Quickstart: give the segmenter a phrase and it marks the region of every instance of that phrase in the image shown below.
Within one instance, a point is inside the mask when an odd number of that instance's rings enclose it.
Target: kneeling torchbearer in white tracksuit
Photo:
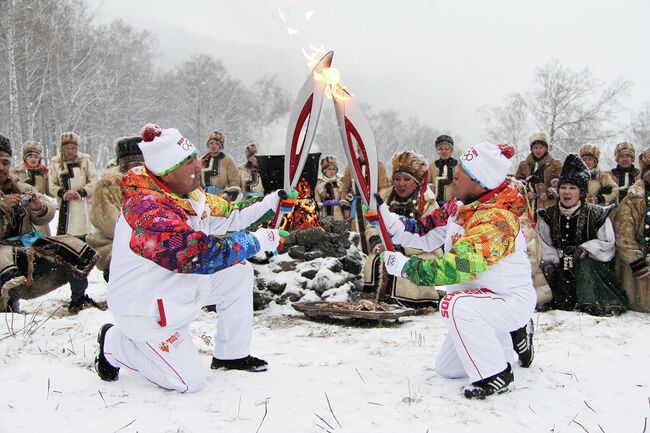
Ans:
[[[464,388],[466,398],[484,398],[489,395],[506,391],[513,378],[510,363],[518,353],[521,366],[529,367],[533,358],[531,318],[536,300],[520,217],[525,210],[525,201],[514,181],[506,178],[514,151],[512,145],[480,143],[463,154],[453,176],[454,198],[441,208],[418,220],[401,218],[390,212],[384,203],[379,208],[393,242],[400,245],[432,251],[444,245],[444,256],[427,261],[416,257],[408,258],[397,252],[386,252],[384,258],[388,273],[406,278],[418,285],[447,286],[447,295],[440,303],[440,315],[449,330],[438,357],[435,369],[443,376],[450,378],[468,377],[472,383]]]
[[[116,380],[122,367],[165,389],[189,392],[200,390],[206,379],[206,372],[192,339],[189,327],[203,306],[215,304],[219,315],[212,368],[237,369],[252,371],[266,371],[267,362],[251,356],[253,269],[245,260],[261,251],[275,251],[281,239],[278,230],[260,229],[253,233],[243,230],[262,218],[272,218],[283,192],[274,193],[255,203],[229,204],[220,197],[204,193],[200,186],[201,167],[194,146],[175,129],[162,130],[156,125],[148,125],[143,129],[141,146],[146,166],[132,169],[124,175],[121,186],[123,197],[122,211],[115,229],[107,297],[109,308],[115,320],[115,325],[107,324],[101,328],[98,339],[99,351],[95,363],[98,374],[103,380]],[[291,206],[291,200],[284,200],[283,206]]]

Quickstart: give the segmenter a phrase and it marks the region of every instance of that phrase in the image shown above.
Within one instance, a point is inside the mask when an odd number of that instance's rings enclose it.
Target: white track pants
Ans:
[[[131,340],[122,333],[118,323],[106,333],[104,349],[106,358],[112,365],[138,373],[151,382],[163,388],[185,392],[197,391],[204,385],[206,378],[206,369],[193,343],[188,324],[179,328],[170,328],[164,339],[158,338],[141,342]],[[214,356],[221,359],[235,359],[244,357],[250,354],[253,310],[252,303],[253,267],[248,263],[237,265],[211,275],[211,289],[201,301],[203,305],[216,304],[218,314],[217,329],[214,339],[215,343]]]
[[[509,295],[496,294],[486,289],[469,290],[450,293],[440,302],[440,314],[448,329],[448,334],[442,346],[436,362],[436,369],[441,376],[451,378],[468,377],[473,382],[492,376],[504,370],[507,362],[512,363],[516,356],[509,333],[525,325],[534,311],[535,293],[532,287]]]

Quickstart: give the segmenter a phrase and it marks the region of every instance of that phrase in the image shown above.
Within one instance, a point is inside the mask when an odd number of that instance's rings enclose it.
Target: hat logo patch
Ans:
[[[463,160],[470,161],[476,157],[478,157],[479,156],[477,151],[475,148],[471,148],[471,149],[464,153],[462,157]]]

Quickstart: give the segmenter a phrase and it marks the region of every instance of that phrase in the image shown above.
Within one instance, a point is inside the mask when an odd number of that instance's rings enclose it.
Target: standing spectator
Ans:
[[[628,188],[626,197],[622,201],[614,219],[614,226],[616,234],[616,261],[618,275],[628,300],[629,308],[634,311],[650,312],[650,206],[650,149],[645,149],[639,157],[641,174],[641,179]]]
[[[452,157],[454,145],[453,138],[447,135],[439,135],[435,141],[435,147],[438,154],[439,158],[430,164],[428,168],[429,172],[429,181],[433,192],[436,196],[437,203],[440,207],[451,198],[453,194],[453,189],[452,184],[454,171],[459,161]]]
[[[387,203],[389,210],[397,215],[412,219],[418,219],[438,208],[435,197],[428,184],[429,179],[426,175],[428,163],[423,156],[410,151],[395,153],[392,159],[392,187],[383,189],[379,194],[383,202]],[[435,288],[415,284],[408,280],[389,275],[381,265],[380,254],[384,249],[376,226],[368,225],[365,233],[370,250],[364,266],[364,292],[378,292],[380,301],[388,300],[395,301],[414,307],[437,306],[439,298],[438,293]],[[408,257],[415,256],[424,259],[434,259],[442,255],[441,250],[427,252],[414,248],[395,246]]]
[[[137,135],[136,137],[125,137],[117,139],[115,143],[115,148],[117,167],[107,169],[104,175],[97,184],[90,209],[90,219],[93,226],[99,230],[89,234],[86,238],[87,243],[100,254],[100,259],[97,264],[97,268],[103,272],[103,277],[107,283],[109,279],[109,268],[115,228],[122,207],[122,194],[120,188],[120,183],[125,173],[134,167],[141,166],[144,161],[141,150],[138,145],[142,139]]]
[[[42,162],[43,147],[38,143],[34,141],[28,141],[23,145],[22,152],[22,164],[16,167],[12,170],[12,174],[20,181],[33,186],[37,191],[43,195],[49,195],[48,178],[48,168]],[[51,232],[48,224],[35,226],[35,229],[41,232],[45,235],[49,236]]]
[[[256,155],[258,151],[256,143],[250,143],[249,145],[245,146],[244,151],[246,163],[239,168],[240,184],[245,199],[249,199],[255,197],[262,197],[264,194],[264,188],[261,179],[259,168],[259,166]]]
[[[605,205],[616,202],[618,195],[618,186],[610,174],[599,169],[598,165],[600,154],[600,150],[596,147],[587,143],[579,149],[580,156],[590,172],[590,179],[588,185],[588,191],[585,199],[587,203]]]
[[[79,136],[73,132],[66,132],[61,135],[60,142],[60,154],[52,159],[49,169],[49,185],[50,193],[59,200],[59,211],[57,227],[57,234],[69,234],[83,237],[90,232],[88,213],[87,197],[92,195],[97,181],[96,169],[89,156],[78,151],[80,140]]]
[[[533,215],[539,209],[554,205],[556,203],[557,193],[556,187],[562,166],[562,162],[552,157],[548,150],[549,146],[547,135],[543,132],[539,132],[531,135],[530,140],[530,146],[531,152],[524,161],[519,164],[515,177],[516,179],[525,181],[527,188],[527,197],[533,208]]]
[[[213,131],[208,138],[207,145],[209,149],[208,153],[202,157],[202,180],[207,192],[221,195],[229,201],[234,202],[238,197],[241,192],[239,172],[235,163],[232,157],[223,151],[225,144],[225,135],[218,131]]]
[[[628,142],[622,142],[616,145],[614,153],[617,166],[610,172],[618,187],[618,191],[617,204],[623,200],[627,194],[628,188],[634,184],[639,179],[640,171],[634,166],[635,154],[635,149],[633,144]]]
[[[350,222],[350,230],[354,231],[360,234],[361,249],[366,254],[370,253],[365,236],[365,222],[363,217],[362,206],[363,201],[359,193],[351,172],[351,167],[347,166],[344,172],[341,182],[340,203],[345,219]],[[378,161],[378,180],[377,191],[390,187],[390,179],[387,177],[385,165],[382,161]],[[367,166],[361,151],[357,148],[358,162],[361,167],[363,176],[366,176]]]
[[[320,162],[321,175],[318,179],[315,192],[315,199],[320,208],[320,216],[324,217],[328,216],[333,218],[338,221],[342,221],[345,219],[340,205],[341,177],[338,173],[338,160],[336,156],[332,155],[328,155],[323,157]]]
[[[590,178],[589,170],[577,154],[569,154],[566,159],[559,180],[559,203],[553,206],[539,211],[538,228],[542,242],[544,271],[554,296],[548,307],[564,310],[578,310],[593,315],[617,315],[625,311],[626,306],[625,297],[617,282],[613,260],[615,252],[615,235],[609,215],[614,206],[603,207],[585,202]]]
[[[54,218],[54,206],[32,186],[22,182],[10,175],[12,152],[10,141],[0,134],[0,240],[0,311],[19,311],[19,299],[32,299],[43,295],[69,282],[71,289],[71,299],[68,309],[71,314],[75,314],[84,308],[98,305],[84,293],[88,285],[87,276],[97,261],[97,253],[77,237],[66,235],[43,238],[42,233],[34,232],[34,226],[46,224]]]

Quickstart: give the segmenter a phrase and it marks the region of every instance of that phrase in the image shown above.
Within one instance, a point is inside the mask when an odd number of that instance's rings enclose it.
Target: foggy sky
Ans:
[[[484,126],[477,111],[482,106],[498,105],[508,93],[531,90],[534,69],[553,59],[574,70],[590,68],[598,79],[609,82],[621,76],[635,83],[624,103],[629,111],[619,116],[618,123],[627,125],[631,113],[650,100],[650,0],[555,0],[539,1],[517,0],[410,0],[396,1],[374,0],[241,0],[195,0],[184,2],[165,0],[90,0],[100,23],[118,18],[138,28],[150,30],[159,40],[157,65],[168,69],[193,54],[204,52],[221,58],[234,76],[249,82],[266,75],[276,75],[293,100],[308,71],[301,49],[308,49],[310,43],[335,52],[333,66],[341,71],[342,81],[359,101],[369,103],[375,110],[392,109],[399,111],[403,119],[413,116],[439,130],[459,135],[465,146],[480,141]],[[285,11],[287,24],[282,22],[277,9]],[[287,27],[299,31],[293,35],[288,34]],[[311,11],[312,15],[308,22],[304,14]]]

